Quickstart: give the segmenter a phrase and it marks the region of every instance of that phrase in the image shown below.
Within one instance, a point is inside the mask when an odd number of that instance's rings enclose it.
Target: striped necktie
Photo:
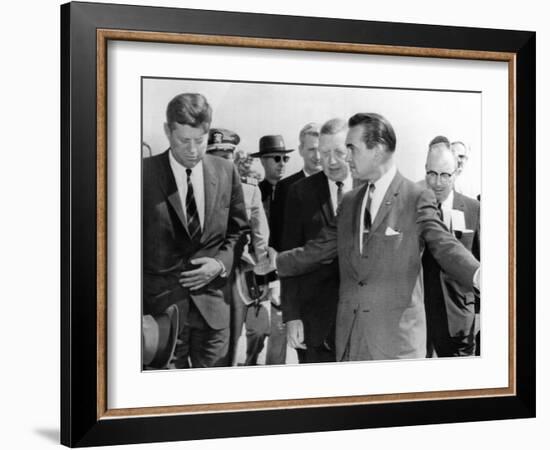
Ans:
[[[192,241],[197,241],[200,239],[201,231],[201,227],[198,212],[197,206],[195,200],[193,186],[191,181],[191,177],[192,169],[186,169],[187,179],[186,211],[187,215],[187,220],[188,230]]]

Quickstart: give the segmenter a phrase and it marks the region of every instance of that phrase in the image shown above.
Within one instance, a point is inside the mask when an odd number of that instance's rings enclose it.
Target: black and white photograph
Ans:
[[[414,89],[400,87],[285,83],[145,76],[141,77],[141,167],[142,271],[141,364],[144,371],[243,366],[274,366],[483,356],[480,304],[480,224],[482,140],[482,92],[474,90]]]

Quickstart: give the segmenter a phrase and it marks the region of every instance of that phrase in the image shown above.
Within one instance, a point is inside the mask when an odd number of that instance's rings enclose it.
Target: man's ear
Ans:
[[[171,131],[170,126],[166,121],[164,124],[164,131],[167,138],[169,138],[171,134]]]

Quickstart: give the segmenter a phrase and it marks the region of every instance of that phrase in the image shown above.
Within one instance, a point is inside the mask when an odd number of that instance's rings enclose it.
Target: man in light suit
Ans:
[[[159,315],[171,305],[176,304],[180,313],[178,336],[173,367],[177,368],[218,366],[227,364],[230,313],[229,300],[222,292],[234,263],[234,248],[241,235],[249,229],[239,175],[231,161],[205,154],[212,113],[211,107],[201,94],[180,94],[172,99],[167,107],[164,131],[171,147],[163,153],[143,160],[143,198],[142,202],[143,238],[143,314]]]
[[[338,205],[345,193],[352,189],[352,182],[346,161],[347,151],[345,143],[347,128],[347,122],[341,119],[332,119],[324,124],[320,129],[319,150],[323,170],[293,184],[288,192],[282,241],[282,249],[286,250],[302,246],[309,240],[315,238],[323,227],[334,221]],[[337,260],[330,264],[324,265],[317,270],[302,276],[286,278],[281,284],[283,317],[287,327],[287,340],[290,346],[296,349],[300,363],[329,362],[335,361],[334,346],[334,329],[338,296],[339,278]]]
[[[422,188],[397,172],[393,157],[396,146],[396,137],[390,122],[376,113],[359,113],[350,118],[346,143],[348,150],[348,161],[353,177],[366,181],[364,185],[345,195],[340,206],[336,223],[324,228],[319,237],[302,247],[280,254],[275,261],[281,277],[294,276],[309,272],[338,257],[340,273],[340,295],[336,323],[336,361],[376,360],[406,358],[422,358],[426,356],[426,323],[420,258],[426,246],[443,269],[468,291],[479,286],[479,263],[447,229],[440,219],[433,192]]]
[[[423,257],[423,267],[427,329],[428,356],[436,355],[440,357],[461,356],[472,356],[475,351],[475,338],[476,322],[475,307],[476,299],[473,293],[465,291],[444,273],[429,251],[425,251]],[[427,155],[425,180],[428,187],[433,190],[444,222],[462,244],[479,260],[480,254],[480,209],[478,201],[454,191],[454,183],[459,173],[457,159],[448,140],[440,138],[432,141]]]

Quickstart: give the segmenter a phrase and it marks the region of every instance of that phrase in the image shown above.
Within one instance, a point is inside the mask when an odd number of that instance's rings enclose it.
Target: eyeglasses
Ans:
[[[431,182],[435,182],[437,180],[438,176],[439,178],[443,184],[448,184],[456,171],[454,171],[451,173],[441,172],[443,173],[438,173],[434,171],[428,171],[426,174],[428,178]]]
[[[287,163],[289,161],[290,157],[288,156],[272,155],[274,156],[266,156],[263,158],[271,158],[277,163],[281,162],[281,160],[285,163]]]

